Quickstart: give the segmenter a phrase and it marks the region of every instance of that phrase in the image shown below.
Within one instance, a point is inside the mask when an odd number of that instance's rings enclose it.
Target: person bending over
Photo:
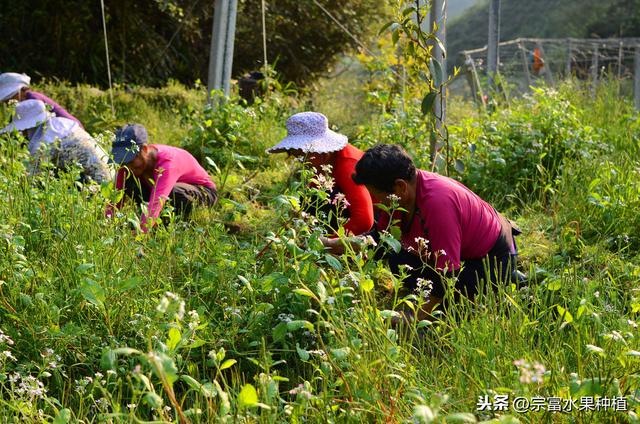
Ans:
[[[313,166],[315,174],[333,177],[335,184],[330,194],[331,203],[320,206],[319,211],[327,213],[330,221],[328,227],[333,232],[337,231],[338,223],[337,216],[341,215],[348,219],[343,228],[350,234],[360,235],[369,231],[373,224],[373,209],[371,196],[365,187],[355,184],[351,177],[355,169],[356,162],[362,157],[363,152],[348,143],[347,137],[329,129],[326,116],[316,112],[303,112],[292,115],[286,122],[287,136],[276,145],[266,151],[270,153],[286,152],[290,155],[302,158]],[[346,207],[342,209],[334,206],[339,198],[344,198]],[[328,239],[322,238],[325,245]],[[330,171],[325,166],[330,165]]]
[[[19,102],[26,100],[40,100],[49,106],[55,116],[69,119],[75,121],[82,129],[83,127],[81,122],[53,100],[47,96],[31,89],[30,84],[31,78],[24,74],[8,72],[0,74],[0,102],[7,102],[10,100],[15,100]]]
[[[147,213],[141,216],[141,230],[146,233],[155,223],[166,200],[171,199],[174,207],[179,214],[188,217],[195,203],[211,207],[216,203],[217,197],[216,186],[206,171],[189,152],[180,148],[161,144],[148,144],[148,134],[144,126],[137,124],[128,124],[117,130],[112,147],[112,161],[120,166],[116,176],[116,190],[125,190],[125,194],[137,203],[148,202]],[[114,208],[110,205],[107,210],[107,216],[111,216]],[[122,201],[114,207],[121,207]]]
[[[398,145],[381,144],[369,149],[358,162],[352,178],[357,184],[366,186],[373,197],[388,206],[394,201],[401,210],[396,210],[391,217],[387,212],[381,211],[376,227],[377,231],[387,230],[391,225],[398,225],[401,232],[401,251],[384,254],[393,273],[398,273],[401,265],[408,265],[408,273],[403,282],[405,288],[412,289],[429,290],[425,285],[431,285],[426,302],[422,309],[423,315],[430,313],[435,306],[442,303],[446,289],[443,276],[456,278],[454,298],[463,295],[472,298],[478,293],[479,285],[482,280],[488,285],[505,283],[516,277],[516,247],[513,236],[520,232],[489,204],[458,181],[438,174],[417,169],[408,154]]]
[[[83,168],[82,175],[83,180],[89,179],[98,183],[107,182],[113,180],[113,172],[108,163],[108,156],[105,150],[83,129],[76,122],[66,118],[56,116],[47,110],[46,104],[39,100],[26,100],[17,104],[11,123],[1,130],[0,133],[7,133],[15,131],[21,132],[29,140],[28,149],[31,156],[30,170],[32,174],[39,172],[41,163],[45,160],[51,160],[60,170],[78,163]]]

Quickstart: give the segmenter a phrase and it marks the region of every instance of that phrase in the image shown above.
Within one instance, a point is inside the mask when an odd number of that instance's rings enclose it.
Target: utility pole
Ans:
[[[490,0],[489,11],[488,49],[487,50],[487,66],[488,80],[490,89],[496,89],[495,84],[495,80],[498,70],[498,60],[499,56],[498,47],[500,35],[500,0]]]
[[[442,79],[439,83],[444,84],[447,80],[446,50],[446,0],[432,0],[430,12],[430,31],[435,34],[440,43],[434,43],[432,54],[432,59],[440,64],[442,71]],[[436,87],[439,91],[434,103],[435,127],[437,133],[440,133],[446,118],[446,88],[442,87]],[[431,138],[430,145],[431,158],[433,159],[438,149],[437,142],[437,137],[435,133]]]
[[[636,45],[634,55],[634,102],[636,110],[640,110],[640,45]]]
[[[224,90],[225,95],[229,95],[235,34],[237,6],[237,0],[215,0],[214,7],[214,14],[210,52],[208,79],[208,99],[211,103],[211,90]]]

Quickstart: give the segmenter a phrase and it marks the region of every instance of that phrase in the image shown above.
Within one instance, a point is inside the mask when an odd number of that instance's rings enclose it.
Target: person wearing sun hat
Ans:
[[[28,149],[32,159],[30,169],[32,173],[36,173],[41,162],[49,157],[60,170],[78,163],[83,167],[82,177],[100,183],[113,179],[113,173],[108,164],[108,155],[96,141],[73,120],[59,117],[48,111],[45,104],[39,100],[26,100],[16,104],[12,121],[7,126],[0,130],[0,134],[20,132],[29,140]]]
[[[177,212],[185,216],[191,212],[194,204],[198,204],[211,207],[217,202],[216,186],[206,171],[188,151],[177,147],[160,144],[149,144],[147,129],[139,124],[127,124],[116,131],[116,136],[112,145],[112,161],[120,167],[116,176],[116,190],[122,190],[137,203],[148,202],[148,208],[141,218],[141,230],[146,233],[156,222],[167,199],[171,199]],[[105,214],[109,217],[113,216],[113,208],[120,208],[122,201],[115,206],[109,205]]]
[[[50,106],[52,112],[56,116],[73,120],[81,127],[83,127],[80,121],[52,99],[43,94],[33,90],[30,87],[31,78],[25,74],[7,72],[0,74],[0,102],[6,102],[10,100],[15,100],[19,102],[26,100],[39,100]]]
[[[360,235],[370,231],[374,221],[372,199],[365,187],[356,185],[351,177],[355,170],[355,165],[364,153],[349,143],[347,137],[331,130],[328,125],[328,120],[326,116],[317,112],[303,112],[292,115],[286,122],[287,136],[276,145],[266,150],[270,153],[280,153],[285,152],[293,156],[304,158],[312,165],[318,175],[330,172],[335,184],[330,195],[333,204],[338,199],[343,198],[347,207],[343,209],[348,219],[344,226],[348,233],[355,235]],[[331,225],[333,232],[338,229]],[[327,171],[327,164],[332,170]]]

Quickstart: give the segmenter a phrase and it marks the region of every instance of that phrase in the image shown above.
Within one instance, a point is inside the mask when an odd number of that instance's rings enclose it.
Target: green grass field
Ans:
[[[232,102],[214,110],[206,109],[204,89],[187,89],[176,84],[160,89],[115,90],[115,117],[111,113],[107,94],[91,87],[48,83],[38,88],[66,106],[108,145],[110,131],[129,121],[146,124],[153,142],[181,145],[192,151],[209,170],[220,190],[220,202],[213,211],[197,210],[191,223],[177,220],[167,207],[167,220],[148,236],[131,233],[140,213],[130,205],[112,219],[104,219],[104,207],[114,194],[110,185],[93,194],[76,183],[77,171],[53,178],[47,171],[33,178],[26,175],[28,155],[19,137],[0,137],[0,417],[2,422],[398,422],[568,422],[637,422],[640,411],[640,341],[636,322],[640,313],[640,161],[640,118],[629,101],[618,98],[616,84],[603,85],[595,99],[575,81],[554,89],[541,89],[490,114],[480,114],[461,99],[451,99],[449,119],[451,158],[460,161],[450,173],[519,223],[525,233],[518,239],[522,271],[530,277],[526,287],[504,286],[471,302],[464,301],[434,322],[421,321],[399,330],[390,325],[397,308],[422,302],[418,296],[402,292],[400,278],[366,254],[351,252],[339,258],[325,254],[318,239],[322,229],[300,213],[299,200],[311,190],[299,181],[298,164],[263,152],[285,134],[284,122],[291,113],[316,108],[326,113],[363,149],[379,142],[401,142],[422,166],[429,166],[419,100],[409,99],[403,114],[378,109],[375,103],[352,104],[335,94],[306,98],[276,94],[249,109]],[[515,411],[512,402],[520,398],[528,401],[527,412]]]

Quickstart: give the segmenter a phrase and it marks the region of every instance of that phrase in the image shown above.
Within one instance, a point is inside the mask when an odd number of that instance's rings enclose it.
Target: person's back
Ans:
[[[12,122],[0,131],[2,133],[17,131],[23,132],[29,140],[28,149],[31,156],[30,173],[38,173],[40,163],[44,160],[51,160],[59,169],[64,169],[79,163],[82,168],[82,177],[101,183],[113,179],[113,173],[108,164],[108,156],[95,140],[74,121],[68,119],[55,116],[47,110],[45,104],[39,100],[26,100],[17,104]]]
[[[194,203],[213,207],[217,200],[217,191],[215,185],[206,171],[189,152],[181,148],[162,144],[148,144],[148,131],[140,124],[128,124],[118,130],[112,148],[113,162],[120,165],[116,178],[116,189],[122,190],[137,203],[148,202],[147,212],[141,216],[141,227],[144,232],[148,231],[158,218],[166,200],[172,199],[176,210],[183,215],[188,215]],[[112,206],[106,210],[109,217],[112,213]]]

